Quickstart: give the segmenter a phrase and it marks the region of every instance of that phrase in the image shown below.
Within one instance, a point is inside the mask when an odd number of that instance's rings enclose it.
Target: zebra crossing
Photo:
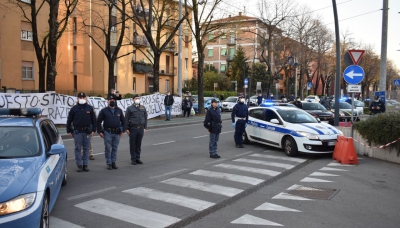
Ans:
[[[241,193],[252,186],[260,184],[269,179],[295,167],[305,161],[305,159],[295,159],[284,156],[276,156],[255,153],[246,155],[246,158],[242,158],[224,161],[224,163],[219,164],[215,164],[196,170],[178,174],[174,177],[155,182],[150,186],[141,186],[120,191],[123,197],[127,196],[127,200],[117,202],[113,200],[101,197],[73,204],[75,208],[79,208],[83,214],[91,213],[114,219],[140,227],[149,227],[153,228],[162,227],[167,227],[180,221],[191,215],[210,208],[222,201]],[[59,218],[52,217],[52,226],[57,227],[62,227],[61,225],[69,224],[69,227],[86,227],[74,221],[65,221]],[[158,203],[171,205],[171,209],[166,213],[161,212],[156,208],[148,208]],[[186,212],[181,214],[174,213],[173,207],[177,207]],[[143,202],[149,202],[145,208],[142,208],[144,203],[134,205],[139,199]]]

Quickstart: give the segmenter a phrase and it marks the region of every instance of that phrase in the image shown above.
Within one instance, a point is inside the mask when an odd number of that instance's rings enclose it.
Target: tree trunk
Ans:
[[[198,56],[198,113],[200,114],[204,114],[204,99],[203,86],[203,82],[204,64],[204,57],[203,53],[199,53]],[[201,50],[203,49],[198,49]]]
[[[113,58],[110,58],[108,62],[109,62],[108,73],[108,92],[112,91],[111,90],[111,89],[115,89],[114,86],[115,88],[114,72],[114,68],[115,62]]]
[[[47,47],[48,48],[47,71],[47,77],[46,90],[49,91],[55,91],[55,80],[57,73],[56,69],[57,45],[57,39],[59,26],[58,17],[59,5],[59,1],[57,0],[50,0],[49,3],[50,10],[49,11],[49,35]]]
[[[159,67],[160,59],[160,54],[156,53],[154,53],[153,73],[154,79],[153,78],[154,84],[153,83],[154,92],[159,92],[159,71],[160,65]],[[174,94],[174,92],[173,90],[171,94]]]

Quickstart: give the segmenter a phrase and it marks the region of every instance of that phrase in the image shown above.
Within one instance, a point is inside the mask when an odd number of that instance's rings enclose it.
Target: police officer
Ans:
[[[221,123],[222,123],[220,110],[216,107],[218,107],[218,102],[216,99],[212,99],[211,104],[212,102],[212,108],[207,111],[206,116],[204,122],[204,126],[210,133],[210,138],[209,147],[210,157],[216,159],[221,157],[217,154],[217,148],[218,148],[217,144],[219,139],[219,135],[221,132],[222,127]]]
[[[380,100],[379,96],[374,96],[375,100],[371,102],[370,107],[370,115],[374,115],[380,113],[384,113],[385,111],[385,104]]]
[[[262,102],[263,98],[261,93],[259,93],[257,97],[257,102],[258,106],[260,106]]]
[[[248,117],[248,107],[244,104],[245,100],[243,95],[239,95],[239,101],[233,108],[231,116],[232,120],[232,125],[235,130],[234,139],[235,139],[236,147],[239,148],[244,148],[243,144],[242,143],[243,139],[242,137],[246,127],[247,127]]]
[[[287,103],[287,99],[283,94],[281,97],[281,103]]]
[[[293,103],[297,108],[302,109],[302,103],[299,96],[297,96],[296,99],[297,100]]]
[[[72,107],[69,112],[67,121],[66,130],[69,135],[74,138],[75,146],[75,155],[76,163],[78,167],[78,172],[84,171],[88,172],[88,156],[90,140],[96,130],[96,116],[93,107],[87,104],[86,94],[82,92],[78,94],[78,104]],[[81,148],[83,145],[83,156],[81,153]],[[73,129],[71,129],[71,124],[73,125]]]
[[[147,117],[148,117],[146,109],[144,106],[140,105],[140,96],[136,94],[133,97],[133,104],[126,109],[125,123],[127,124],[126,131],[129,136],[130,149],[131,161],[132,165],[143,164],[143,163],[140,159],[141,149],[141,145],[142,139],[146,131],[147,125]]]
[[[104,140],[105,152],[105,156],[107,167],[110,170],[119,168],[116,165],[116,159],[117,151],[120,139],[120,138],[125,130],[125,119],[122,110],[116,106],[116,100],[118,99],[116,95],[110,95],[108,102],[108,107],[103,108],[99,113],[97,123],[97,129],[98,133]],[[103,123],[103,130],[101,126],[102,121]]]

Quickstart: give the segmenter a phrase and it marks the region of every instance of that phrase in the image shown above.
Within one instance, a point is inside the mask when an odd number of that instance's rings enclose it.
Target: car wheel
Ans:
[[[47,193],[46,192],[43,199],[42,208],[41,219],[40,228],[48,228],[49,226],[49,198]]]
[[[242,135],[242,140],[244,144],[249,144],[250,142],[250,141],[247,135],[246,130]]]
[[[64,176],[62,184],[62,186],[65,186],[67,183],[67,160],[65,164]]]
[[[283,144],[282,146],[287,156],[291,157],[298,156],[298,150],[297,145],[295,141],[292,137],[288,136],[283,139]]]

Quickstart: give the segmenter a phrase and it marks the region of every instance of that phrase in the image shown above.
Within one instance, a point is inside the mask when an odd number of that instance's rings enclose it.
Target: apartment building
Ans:
[[[4,92],[12,92],[24,90],[27,91],[37,91],[39,82],[37,73],[38,65],[32,40],[32,29],[30,24],[26,18],[24,18],[22,11],[12,2],[3,1],[0,5],[0,13],[1,17],[0,24],[0,86],[8,89]],[[45,4],[42,10],[37,17],[38,25],[38,34],[44,34],[47,29],[48,6]],[[27,7],[31,0],[24,0],[19,3],[24,6],[25,2]]]

